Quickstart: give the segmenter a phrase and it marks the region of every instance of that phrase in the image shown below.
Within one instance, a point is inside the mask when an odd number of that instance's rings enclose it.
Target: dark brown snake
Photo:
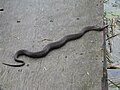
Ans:
[[[69,41],[71,41],[82,37],[86,32],[93,31],[102,31],[109,26],[100,27],[94,26],[88,26],[84,28],[80,31],[80,32],[76,34],[72,34],[64,36],[63,38],[56,42],[51,43],[46,45],[43,49],[43,50],[36,52],[31,52],[27,50],[20,50],[16,52],[14,56],[14,60],[19,63],[22,63],[18,65],[12,65],[4,63],[3,64],[8,66],[15,67],[20,67],[25,65],[25,62],[21,60],[18,59],[18,57],[23,55],[27,56],[31,58],[41,58],[46,56],[50,51],[61,47],[67,43]]]

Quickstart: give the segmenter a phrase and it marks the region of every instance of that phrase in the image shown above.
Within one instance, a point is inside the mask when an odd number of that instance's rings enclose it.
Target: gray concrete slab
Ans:
[[[1,56],[0,65],[0,90],[101,90],[101,81],[103,73],[102,58],[103,60],[102,42],[103,42],[102,33],[98,32],[90,32],[84,35],[81,39],[69,42],[61,48],[53,51],[48,54],[45,58],[36,59],[32,59],[27,57],[19,57],[23,60],[27,63],[24,67],[15,68],[6,66],[2,64],[4,62],[13,64],[17,64],[13,59],[15,52],[21,49],[26,49],[30,51],[39,51],[47,44],[58,40],[64,36],[72,33],[76,33],[80,31],[84,27],[90,25],[97,25],[102,26],[103,22],[102,18],[103,12],[103,0],[0,0],[0,8],[4,8],[4,11],[0,11],[0,58]]]

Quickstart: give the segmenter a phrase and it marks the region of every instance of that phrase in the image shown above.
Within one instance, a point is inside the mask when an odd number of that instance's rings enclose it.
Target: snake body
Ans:
[[[18,65],[13,65],[5,63],[2,64],[13,67],[20,67],[25,65],[25,62],[21,60],[18,59],[18,57],[23,55],[27,56],[31,58],[41,58],[46,56],[50,51],[61,47],[67,43],[69,41],[70,41],[80,38],[86,33],[90,31],[102,31],[109,26],[100,27],[94,26],[88,26],[84,28],[80,31],[80,32],[76,34],[72,34],[64,36],[63,38],[56,42],[51,43],[46,45],[43,49],[43,50],[36,52],[31,52],[27,50],[20,50],[16,52],[14,56],[14,60],[19,63],[22,63]]]

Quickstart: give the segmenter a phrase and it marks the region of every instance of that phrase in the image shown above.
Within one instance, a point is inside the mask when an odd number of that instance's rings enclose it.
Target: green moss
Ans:
[[[105,11],[104,13],[104,17],[109,18],[107,19],[111,19],[113,17],[120,17],[120,12],[115,12]]]

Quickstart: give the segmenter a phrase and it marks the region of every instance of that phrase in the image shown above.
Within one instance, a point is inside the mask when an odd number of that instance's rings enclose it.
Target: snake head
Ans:
[[[109,25],[107,25],[102,27],[95,25],[97,26],[94,26],[90,29],[97,31],[101,31],[105,29],[106,27],[107,29]]]
[[[84,28],[83,27],[83,31],[101,31],[108,27],[108,25],[107,25],[103,27],[97,26],[98,25],[94,26],[88,26]]]

